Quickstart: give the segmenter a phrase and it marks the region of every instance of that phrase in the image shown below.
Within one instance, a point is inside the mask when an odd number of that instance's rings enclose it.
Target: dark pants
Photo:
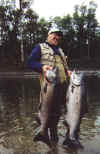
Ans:
[[[80,87],[81,92],[80,90],[81,98],[82,105],[81,112],[81,116],[84,116],[87,112],[88,114],[88,108],[87,95],[87,82],[86,81],[87,77],[84,72],[82,75],[81,82],[81,86],[80,84],[81,88]]]

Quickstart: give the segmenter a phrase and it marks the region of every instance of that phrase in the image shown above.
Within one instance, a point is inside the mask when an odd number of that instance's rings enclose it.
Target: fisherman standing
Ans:
[[[44,81],[45,75],[47,70],[51,70],[53,67],[57,66],[59,71],[58,75],[59,77],[59,88],[56,100],[57,102],[57,107],[58,115],[59,113],[58,119],[59,121],[61,106],[63,106],[66,102],[66,91],[68,83],[68,68],[66,60],[66,56],[64,55],[63,51],[59,46],[59,44],[63,36],[63,33],[58,29],[51,29],[48,33],[47,39],[46,42],[42,43],[39,44],[34,47],[31,54],[30,55],[28,61],[28,66],[34,70],[35,71],[40,73],[40,84],[42,88],[43,79]],[[47,133],[48,132],[46,125],[45,127],[42,119],[42,113],[41,108],[42,104],[41,97],[41,91],[40,94],[40,121],[42,126],[39,133],[35,136],[35,140],[38,141],[40,140],[45,142],[45,141],[49,140]]]

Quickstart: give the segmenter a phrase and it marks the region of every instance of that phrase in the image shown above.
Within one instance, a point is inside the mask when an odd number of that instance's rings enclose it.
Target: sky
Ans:
[[[78,4],[79,5],[83,4],[83,3],[88,5],[88,3],[92,0],[33,0],[33,4],[32,7],[34,11],[38,14],[40,18],[43,17],[46,19],[50,19],[48,18],[58,16],[63,16],[68,14],[72,15],[74,10],[74,6]],[[94,0],[98,6],[96,13],[96,17],[100,24],[100,0]]]

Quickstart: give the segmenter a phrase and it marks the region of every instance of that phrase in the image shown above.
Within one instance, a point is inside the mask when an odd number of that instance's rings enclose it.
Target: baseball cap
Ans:
[[[62,31],[57,28],[53,28],[49,30],[48,35],[54,33],[55,33],[59,36],[63,36],[63,35]]]

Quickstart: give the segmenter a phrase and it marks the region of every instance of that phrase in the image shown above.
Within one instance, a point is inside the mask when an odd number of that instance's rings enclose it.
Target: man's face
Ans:
[[[56,34],[56,33],[53,33],[49,34],[47,39],[48,43],[51,43],[49,44],[53,45],[57,46],[59,43],[62,37]]]

